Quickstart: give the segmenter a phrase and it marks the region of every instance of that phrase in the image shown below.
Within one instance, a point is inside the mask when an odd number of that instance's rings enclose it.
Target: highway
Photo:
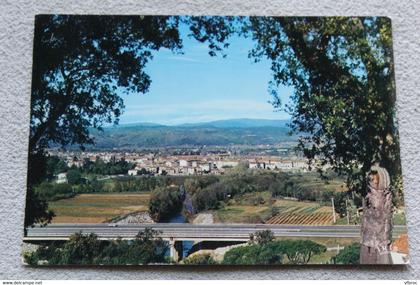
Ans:
[[[27,234],[24,238],[24,241],[65,240],[71,235],[80,231],[85,234],[90,233],[95,233],[101,239],[113,239],[119,237],[126,239],[132,239],[140,231],[150,227],[161,232],[161,238],[168,240],[221,241],[244,241],[249,239],[249,235],[254,232],[268,229],[272,231],[275,237],[313,237],[356,238],[360,236],[360,226],[313,226],[291,225],[253,224],[216,224],[202,225],[169,223],[147,224],[126,224],[122,225],[108,224],[50,224],[45,227],[36,226],[27,229]],[[393,231],[394,237],[406,232],[406,226],[395,226]]]

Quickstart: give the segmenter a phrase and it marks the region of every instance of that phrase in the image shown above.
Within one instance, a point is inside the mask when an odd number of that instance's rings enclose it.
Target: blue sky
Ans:
[[[126,108],[120,119],[120,124],[147,122],[171,125],[212,121],[217,120],[241,118],[276,119],[288,119],[289,115],[283,111],[275,111],[273,107],[268,101],[272,99],[267,91],[268,83],[271,78],[270,63],[266,60],[256,63],[247,57],[248,50],[252,48],[253,44],[252,40],[237,37],[231,38],[226,58],[209,56],[207,46],[187,37],[187,31],[184,27],[181,31],[184,48],[184,54],[175,54],[165,49],[156,52],[152,61],[147,64],[146,72],[151,76],[152,82],[149,92],[145,94],[137,94],[123,95]],[[292,92],[291,88],[281,87],[279,92],[283,104],[287,103]]]

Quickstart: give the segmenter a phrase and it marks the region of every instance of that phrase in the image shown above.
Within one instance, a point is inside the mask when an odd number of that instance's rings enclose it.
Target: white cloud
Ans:
[[[194,62],[198,63],[201,62],[201,61],[194,58],[182,56],[169,56],[167,59],[179,61]]]

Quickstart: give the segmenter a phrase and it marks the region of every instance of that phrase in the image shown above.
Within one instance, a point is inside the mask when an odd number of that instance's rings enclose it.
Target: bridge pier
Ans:
[[[177,262],[181,260],[182,259],[183,249],[183,242],[181,241],[177,241],[172,239],[169,241],[170,251],[170,256],[173,260]]]

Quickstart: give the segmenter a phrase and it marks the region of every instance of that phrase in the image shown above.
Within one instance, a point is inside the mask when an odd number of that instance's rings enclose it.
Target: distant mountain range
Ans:
[[[115,128],[138,127],[206,127],[229,128],[240,128],[263,127],[286,127],[287,124],[290,123],[290,120],[278,120],[260,119],[256,119],[243,118],[239,119],[232,119],[211,121],[207,122],[191,123],[187,123],[175,125],[167,125],[155,123],[145,122],[134,123],[124,124],[119,125],[110,127],[108,128]]]
[[[279,120],[257,119],[248,119],[240,119],[220,120],[208,122],[201,123],[197,123],[183,124],[178,126],[189,127],[208,127],[229,128],[242,128],[265,127],[285,127],[291,121],[287,120]]]
[[[155,147],[201,146],[203,145],[212,146],[244,145],[275,144],[288,141],[295,141],[298,137],[289,135],[288,120],[278,120],[248,119],[243,119],[221,120],[208,122],[184,124],[174,126],[170,126],[151,123],[144,123],[126,124],[104,128],[104,132],[92,131],[92,134],[95,138],[96,143],[94,148],[101,149],[112,149],[116,148],[125,149],[135,149]]]

